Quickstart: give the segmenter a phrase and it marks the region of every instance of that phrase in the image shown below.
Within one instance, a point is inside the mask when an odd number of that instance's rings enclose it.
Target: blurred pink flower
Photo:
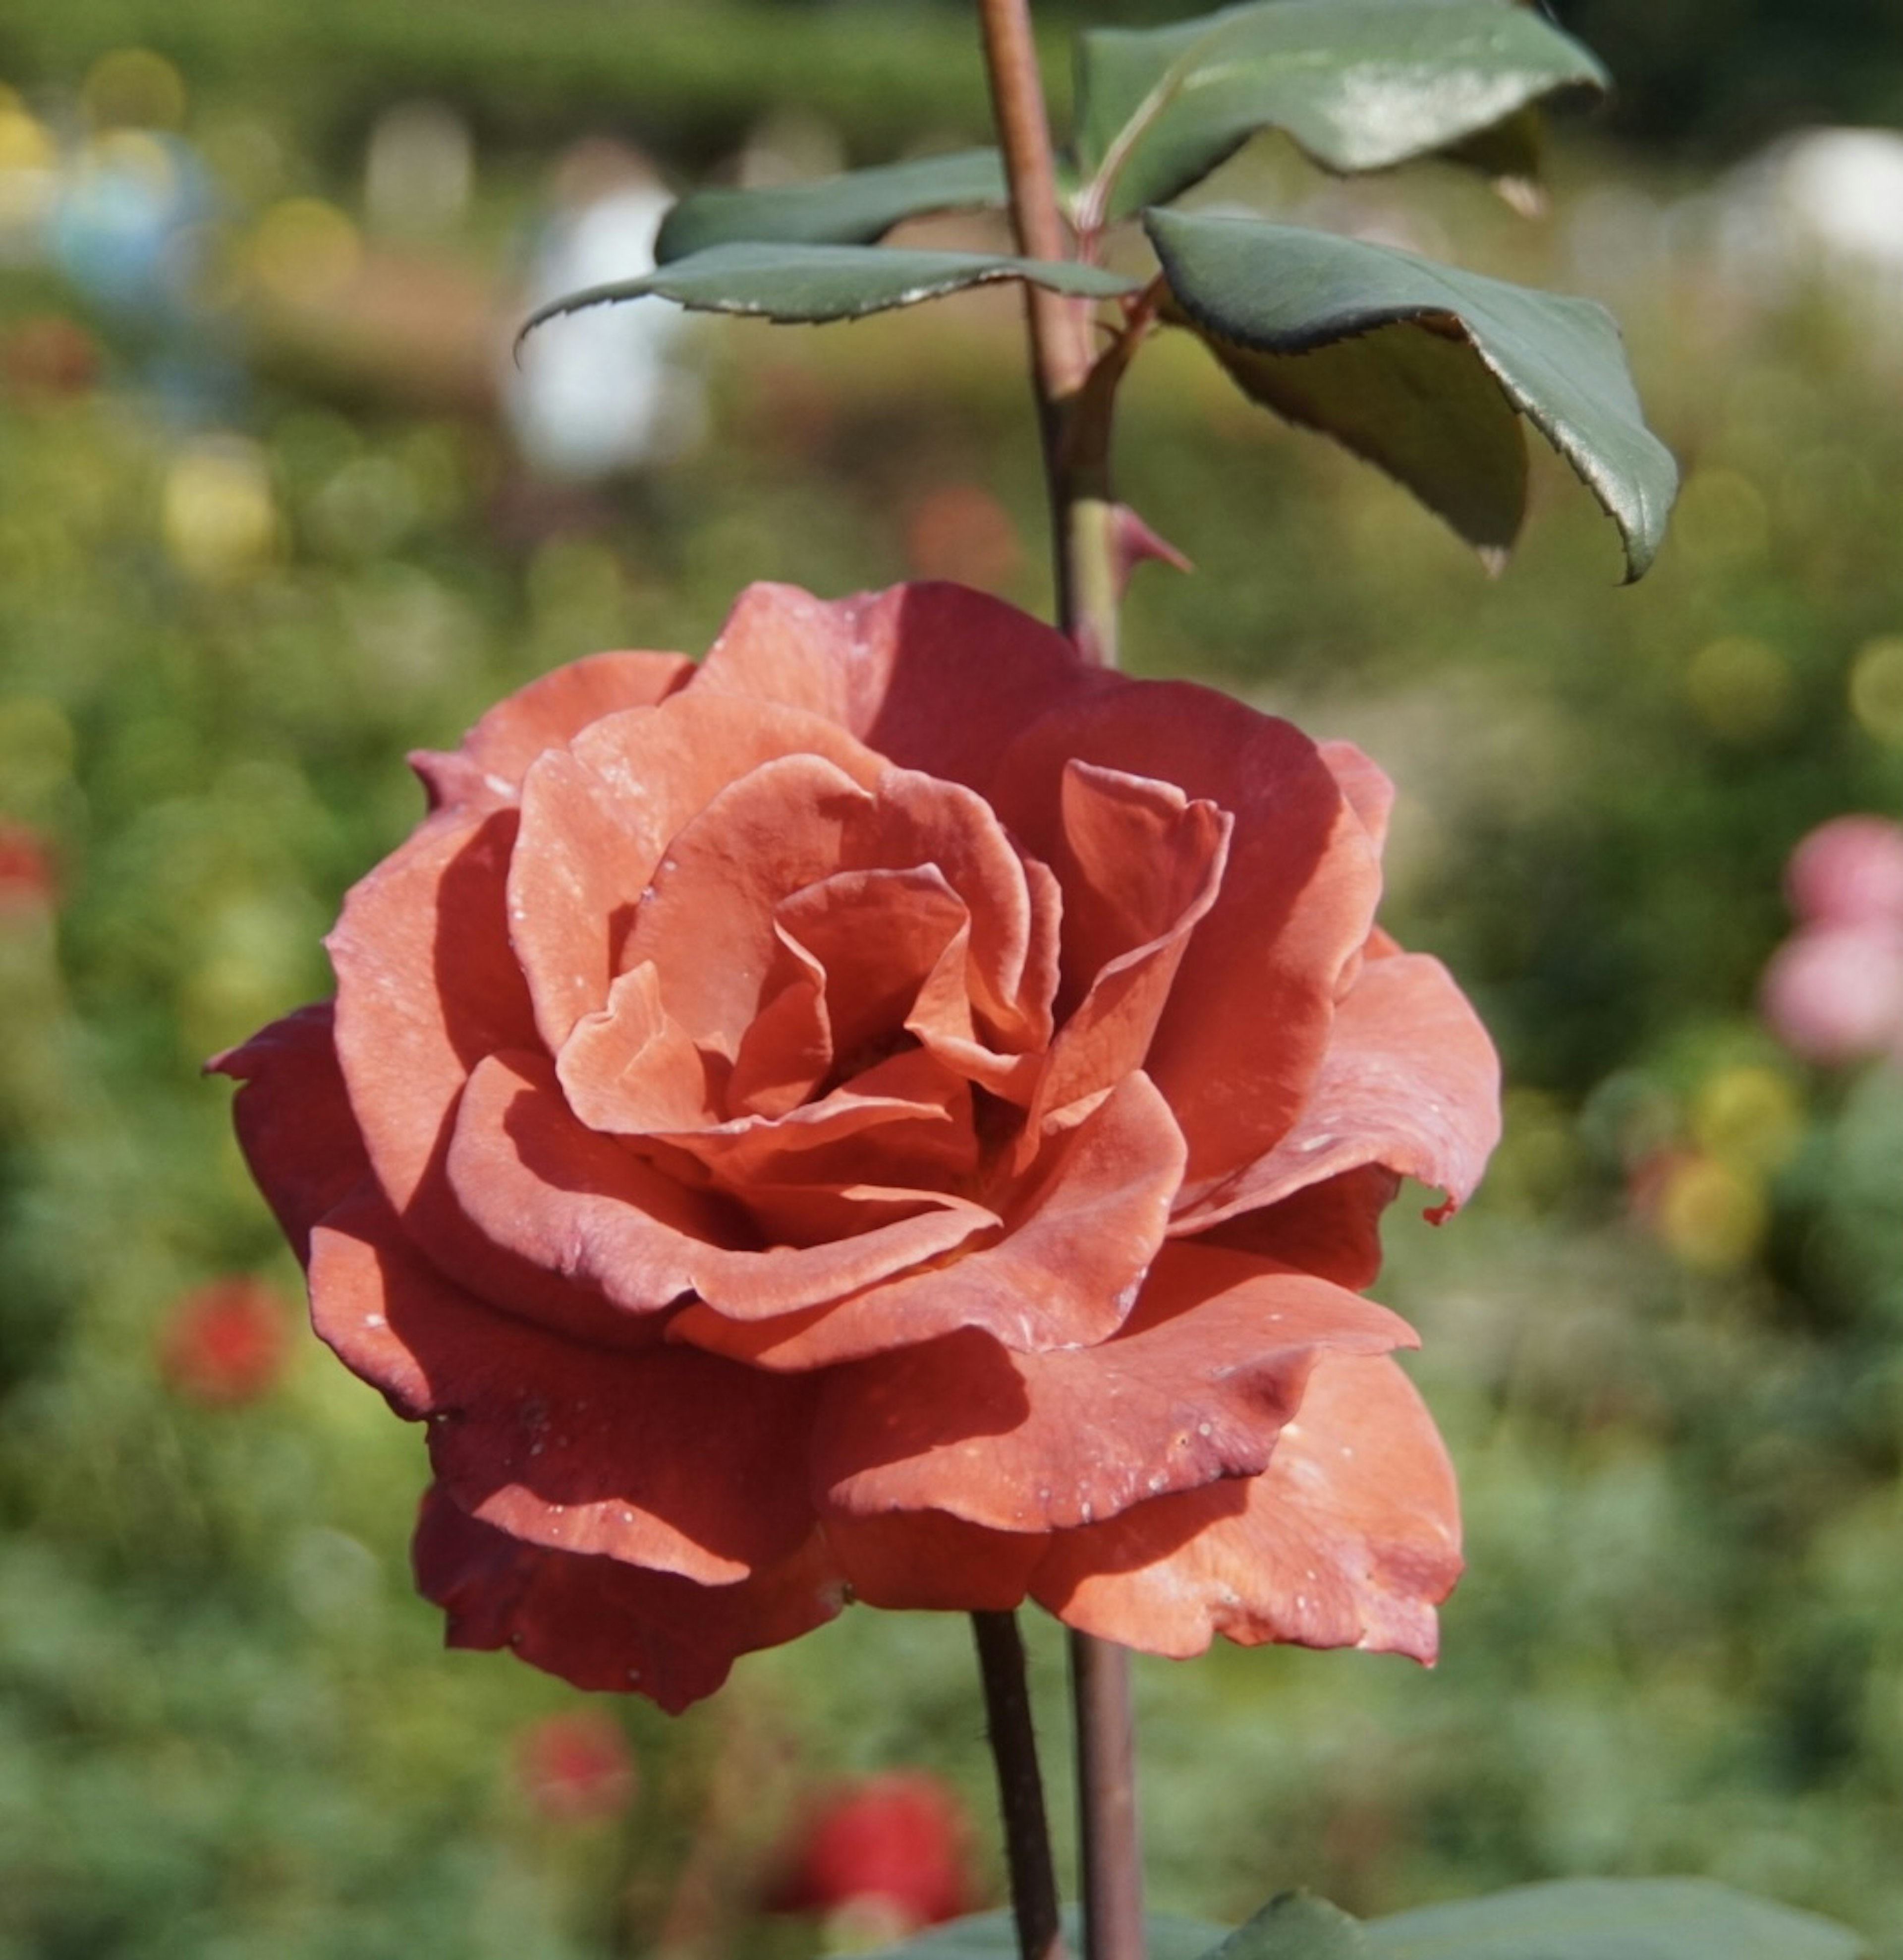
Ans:
[[[1886,924],[1903,930],[1903,825],[1871,815],[1849,815],[1831,820],[1809,832],[1792,851],[1784,877],[1787,898],[1796,915],[1806,926],[1852,926]]]
[[[612,1817],[627,1809],[637,1787],[634,1761],[621,1727],[604,1710],[580,1710],[548,1716],[522,1730],[516,1743],[516,1768],[520,1788],[532,1806],[551,1820],[566,1822],[583,1822]]]
[[[1767,967],[1760,988],[1760,1010],[1771,1031],[1791,1051],[1808,1061],[1829,1066],[1884,1054],[1903,1042],[1903,924],[1873,923],[1815,925],[1799,931],[1780,947]]]

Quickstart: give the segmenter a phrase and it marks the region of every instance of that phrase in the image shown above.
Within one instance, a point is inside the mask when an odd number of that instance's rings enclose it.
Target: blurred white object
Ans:
[[[653,298],[595,307],[550,321],[529,336],[504,371],[504,411],[522,453],[538,469],[574,480],[596,479],[669,461],[691,451],[704,436],[706,417],[701,383],[677,358],[688,326],[681,310],[669,302]],[[561,198],[533,258],[529,304],[536,307],[586,288],[635,278],[653,269],[655,236],[672,199],[630,154],[591,145],[564,167],[568,194]]]
[[[1903,304],[1903,132],[1883,129],[1826,128],[1804,131],[1781,140],[1730,174],[1720,189],[1721,246],[1727,258],[1743,269],[1875,289],[1886,299]]]

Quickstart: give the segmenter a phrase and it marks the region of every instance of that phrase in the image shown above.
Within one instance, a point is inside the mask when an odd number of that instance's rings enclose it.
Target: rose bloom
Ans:
[[[717,1688],[739,1653],[795,1638],[856,1599],[885,1608],[1005,1610],[1030,1596],[1075,1628],[1169,1656],[1227,1637],[1434,1653],[1435,1610],[1459,1570],[1455,1488],[1437,1433],[1390,1352],[1412,1335],[1358,1292],[1378,1268],[1378,1217],[1405,1173],[1463,1196],[1497,1135],[1497,1064],[1471,1009],[1435,961],[1402,953],[1373,923],[1389,784],[1365,759],[1194,685],[1135,681],[1088,666],[1064,636],[974,591],[929,584],[828,603],[786,587],[749,590],[707,657],[608,653],[548,674],[491,711],[453,752],[418,758],[431,808],[417,832],[351,892],[330,940],[337,998],[281,1020],[211,1065],[242,1080],[236,1119],[251,1166],[307,1268],[316,1328],[348,1364],[428,1429],[434,1475],[415,1544],[417,1577],[459,1646],[503,1647],[584,1687],[636,1688],[674,1710]]]

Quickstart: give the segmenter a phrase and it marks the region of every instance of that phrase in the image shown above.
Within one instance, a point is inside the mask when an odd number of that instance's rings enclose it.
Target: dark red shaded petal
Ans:
[[[633,960],[624,950],[635,916],[675,837],[726,787],[763,765],[798,755],[819,759],[869,790],[885,765],[882,759],[824,720],[774,705],[704,694],[697,686],[653,709],[612,716],[587,728],[568,749],[546,754],[531,772],[522,789],[523,819],[510,879],[510,931],[533,999],[544,1045],[558,1051],[577,1019],[603,1005],[612,978]]]
[[[500,1251],[585,1286],[629,1312],[653,1312],[691,1292],[735,1319],[763,1318],[817,1305],[945,1253],[996,1220],[983,1208],[953,1197],[921,1194],[915,1214],[885,1223],[841,1242],[805,1246],[748,1245],[749,1223],[708,1194],[690,1192],[615,1142],[585,1128],[569,1112],[546,1058],[519,1052],[491,1058],[477,1068],[462,1100],[447,1160],[450,1181],[469,1226]]]
[[[430,1459],[437,1476],[464,1510],[524,1540],[725,1585],[789,1554],[810,1532],[813,1510],[784,1468],[805,1452],[812,1400],[806,1384],[743,1370],[681,1348],[653,1345],[636,1353],[580,1344],[488,1308],[439,1276],[415,1255],[381,1197],[367,1185],[314,1232],[310,1275],[314,1325],[348,1367],[382,1389],[403,1415],[430,1420]]]
[[[940,1513],[925,1511],[869,1518],[833,1517],[822,1528],[854,1598],[872,1606],[894,1610],[1009,1611],[1022,1602],[1032,1572],[1050,1541],[1041,1534],[1009,1534],[986,1530]]]
[[[1018,731],[1054,706],[1089,695],[1111,679],[1083,660],[1069,639],[1008,604],[958,584],[924,582],[828,603],[791,586],[757,584],[744,592],[701,667],[695,688],[783,702],[829,718],[900,765],[986,792],[999,758]]]
[[[1066,1529],[1111,1517],[1158,1495],[1263,1470],[1317,1362],[1326,1353],[1377,1354],[1413,1341],[1410,1329],[1385,1309],[1319,1278],[1269,1268],[1241,1255],[1195,1246],[1165,1249],[1131,1320],[1148,1324],[1092,1348],[1015,1355],[975,1329],[828,1371],[815,1423],[814,1489],[824,1507],[859,1516],[932,1508],[1002,1531]]]
[[[983,1328],[1012,1348],[1032,1352],[1101,1342],[1122,1325],[1156,1250],[1181,1166],[1181,1141],[1155,1088],[1140,1073],[1128,1077],[1089,1119],[1053,1143],[1038,1182],[1015,1200],[1001,1236],[942,1264],[923,1265],[811,1312],[746,1316],[701,1290],[707,1306],[688,1305],[670,1325],[669,1336],[772,1370],[803,1370],[888,1351],[967,1327]]]
[[[1190,801],[1175,787],[1072,761],[1065,767],[1060,796],[1061,835],[1053,867],[1063,891],[1063,1022],[1040,1078],[1023,1142],[1026,1153],[1034,1150],[1044,1132],[1075,1120],[1082,1106],[1142,1064],[1193,929],[1218,899],[1228,847],[1231,819],[1210,803]]]
[[[1370,958],[1339,1010],[1320,1076],[1295,1123],[1271,1152],[1235,1176],[1212,1185],[1180,1207],[1171,1230],[1192,1233],[1241,1212],[1277,1203],[1306,1187],[1371,1163],[1447,1191],[1456,1202],[1463,1201],[1477,1183],[1499,1133],[1498,1062],[1492,1044],[1471,1007],[1438,961],[1422,954]]]
[[[1246,1646],[1268,1641],[1399,1652],[1431,1663],[1438,1647],[1437,1607],[1460,1572],[1457,1494],[1443,1445],[1419,1396],[1397,1365],[1388,1358],[1329,1356],[1313,1370],[1296,1419],[1285,1426],[1269,1466],[1262,1475],[1152,1500],[1111,1521],[1057,1535],[1033,1580],[1033,1596],[1072,1627],[1148,1652],[1182,1657],[1202,1652],[1216,1633]]]
[[[1060,848],[1064,767],[1073,759],[1170,784],[1231,814],[1235,823],[1218,899],[1193,934],[1144,1064],[1175,1112],[1190,1148],[1187,1178],[1193,1185],[1231,1172],[1271,1148],[1300,1110],[1320,1065],[1343,973],[1366,940],[1379,887],[1378,863],[1366,832],[1315,746],[1298,730],[1210,690],[1187,683],[1128,682],[1047,715],[1018,739],[1001,765],[994,801],[1000,815],[1036,855],[1050,861]]]
[[[1374,1283],[1383,1258],[1379,1220],[1399,1188],[1400,1177],[1378,1163],[1361,1166],[1303,1188],[1277,1204],[1238,1215],[1197,1234],[1193,1243],[1229,1247],[1263,1256],[1356,1291]]]
[[[684,684],[694,672],[693,663],[678,654],[617,651],[584,657],[537,678],[484,714],[453,752],[418,751],[409,759],[426,787],[431,810],[483,812],[516,802],[526,773],[539,754],[567,743],[577,733],[608,714],[658,702]]]
[[[324,1002],[299,1010],[206,1063],[206,1071],[234,1077],[241,1083],[232,1105],[238,1139],[251,1172],[300,1261],[307,1259],[310,1228],[355,1187],[369,1166],[335,1057],[332,1004]]]
[[[741,1653],[790,1641],[836,1616],[846,1596],[834,1560],[818,1534],[789,1559],[733,1585],[711,1586],[594,1557],[527,1545],[465,1515],[440,1488],[432,1488],[424,1497],[411,1553],[418,1590],[447,1612],[446,1645],[485,1650],[510,1647],[525,1660],[585,1689],[641,1692],[674,1714],[720,1688]]]

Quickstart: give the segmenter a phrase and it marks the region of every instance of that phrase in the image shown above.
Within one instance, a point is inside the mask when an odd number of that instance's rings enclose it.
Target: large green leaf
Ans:
[[[1205,1960],[1374,1960],[1373,1952],[1358,1922],[1329,1902],[1301,1892],[1279,1895],[1221,1944]]]
[[[1866,1949],[1857,1934],[1824,1919],[1754,1898],[1707,1880],[1669,1879],[1633,1881],[1577,1880],[1527,1886],[1480,1898],[1428,1907],[1365,1923],[1363,1930],[1371,1952],[1380,1960],[1854,1960]]]
[[[596,306],[655,296],[670,299],[689,309],[759,316],[782,322],[812,323],[853,317],[933,298],[980,284],[1002,280],[1025,280],[1063,293],[1098,299],[1136,291],[1139,282],[1095,267],[993,254],[894,250],[875,247],[747,243],[714,245],[640,277],[588,288],[550,303],[533,313],[521,331],[525,335],[551,318]]]
[[[1568,460],[1619,528],[1631,579],[1643,575],[1658,549],[1679,479],[1672,455],[1645,426],[1615,322],[1600,306],[1453,269],[1390,247],[1261,221],[1150,211],[1145,222],[1163,263],[1177,317],[1199,333],[1248,395],[1293,421],[1320,429],[1390,472],[1487,555],[1511,545],[1524,512],[1526,459],[1516,415],[1524,415]]]
[[[961,1919],[895,1947],[882,1949],[866,1960],[1018,1960],[1018,1947],[1011,1914],[999,1911]],[[1151,1914],[1145,1920],[1146,1960],[1200,1960],[1225,1938],[1225,1930],[1219,1926],[1165,1914]],[[1081,1925],[1074,1908],[1064,1914],[1066,1930],[1072,1955],[1081,1952]]]
[[[660,228],[655,249],[657,262],[665,264],[715,245],[743,241],[826,244],[872,244],[904,218],[939,212],[1003,205],[1007,194],[1002,161],[995,148],[958,152],[834,177],[816,182],[758,189],[716,189],[693,194],[672,207]]]
[[[1606,86],[1605,70],[1589,52],[1533,11],[1507,0],[1256,0],[1194,20],[1152,30],[1100,30],[1082,36],[1077,58],[1078,140],[1089,201],[1106,219],[1171,199],[1209,173],[1258,129],[1281,128],[1324,167],[1341,173],[1374,170],[1458,145],[1560,88]]]

